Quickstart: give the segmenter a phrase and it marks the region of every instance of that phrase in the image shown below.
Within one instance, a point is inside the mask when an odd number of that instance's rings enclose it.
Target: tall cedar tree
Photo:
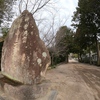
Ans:
[[[12,11],[12,7],[16,0],[0,0],[0,26],[2,22],[6,21],[10,21],[13,16],[14,13]]]
[[[78,43],[79,46],[80,44],[80,48],[83,49],[91,48],[93,44],[94,46],[94,43],[96,48],[98,44],[98,36],[100,36],[100,11],[99,13],[100,9],[100,0],[79,0],[79,1],[78,5],[77,10],[74,14],[73,21],[74,22],[73,26],[77,28],[76,39]],[[99,56],[98,52],[98,48],[97,51],[98,56]]]

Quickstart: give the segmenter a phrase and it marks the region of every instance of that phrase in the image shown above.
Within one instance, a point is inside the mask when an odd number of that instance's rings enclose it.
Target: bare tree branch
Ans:
[[[49,0],[42,5],[41,5],[42,6],[38,5],[38,8],[33,12],[33,15],[34,15],[34,13],[35,13],[46,5],[51,1]],[[40,7],[39,6],[40,6]]]
[[[19,5],[19,13],[21,14],[22,13],[21,8],[22,10],[22,0],[20,0]]]
[[[27,0],[26,5],[26,9],[27,11],[28,1],[29,0]]]
[[[35,0],[35,3],[30,2],[32,3],[30,4],[33,4],[33,7],[31,11],[32,13],[35,8],[39,0]]]

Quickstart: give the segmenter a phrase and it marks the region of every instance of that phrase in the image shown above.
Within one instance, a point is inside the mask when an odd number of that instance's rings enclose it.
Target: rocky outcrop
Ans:
[[[8,78],[4,76],[0,73],[0,100],[56,100],[57,94],[58,96],[58,91],[57,91],[50,86],[52,86],[50,80],[46,80],[44,81],[40,84],[28,85],[24,85],[20,83],[13,80],[9,79]]]
[[[51,81],[45,81],[40,84],[34,85],[25,85],[15,86],[8,84],[10,83],[5,83],[4,87],[4,91],[2,93],[0,89],[0,100],[57,100],[58,91],[52,88],[51,86],[52,86],[50,82]]]
[[[50,58],[49,53],[43,42],[40,38],[39,36],[39,32],[34,19],[31,13],[29,13],[26,9],[13,23],[9,32],[9,33],[4,42],[3,49],[1,65],[1,71],[4,76],[8,77],[13,80],[20,82],[22,82],[24,84],[32,84],[37,83],[41,81],[41,76],[44,75],[47,69],[47,68],[50,64]]]

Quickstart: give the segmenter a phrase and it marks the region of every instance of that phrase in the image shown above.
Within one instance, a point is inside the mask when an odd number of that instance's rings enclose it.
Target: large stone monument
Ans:
[[[1,71],[3,75],[13,80],[20,82],[24,84],[33,84],[39,82],[40,82],[42,74],[43,75],[44,75],[47,69],[47,68],[50,64],[50,58],[49,53],[43,42],[40,38],[39,36],[39,32],[34,19],[31,13],[29,13],[26,9],[13,23],[9,32],[9,33],[4,42],[3,49],[1,65]]]

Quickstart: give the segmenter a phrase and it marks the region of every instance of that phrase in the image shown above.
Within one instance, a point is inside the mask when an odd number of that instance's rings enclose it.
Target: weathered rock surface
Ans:
[[[56,100],[56,99],[58,92],[55,90],[51,88],[51,85],[50,80],[44,80],[41,84],[27,85],[20,84],[16,82],[15,82],[12,80],[8,79],[4,76],[0,74],[0,100]]]
[[[26,9],[13,23],[10,30],[8,35],[4,42],[2,57],[1,66],[1,70],[2,74],[10,78],[11,79],[21,82],[25,84],[33,84],[41,81],[41,75],[44,75],[48,66],[50,65],[50,58],[49,53],[43,42],[40,38],[39,36],[39,32],[34,19],[31,13],[29,13]]]
[[[43,98],[45,95],[46,97],[46,95],[49,91],[49,87],[50,85],[49,84],[45,84],[33,85],[28,85],[14,86],[7,84],[6,83],[4,87],[5,93],[6,94],[13,97],[14,98],[16,99],[14,100],[38,100],[39,98]]]

